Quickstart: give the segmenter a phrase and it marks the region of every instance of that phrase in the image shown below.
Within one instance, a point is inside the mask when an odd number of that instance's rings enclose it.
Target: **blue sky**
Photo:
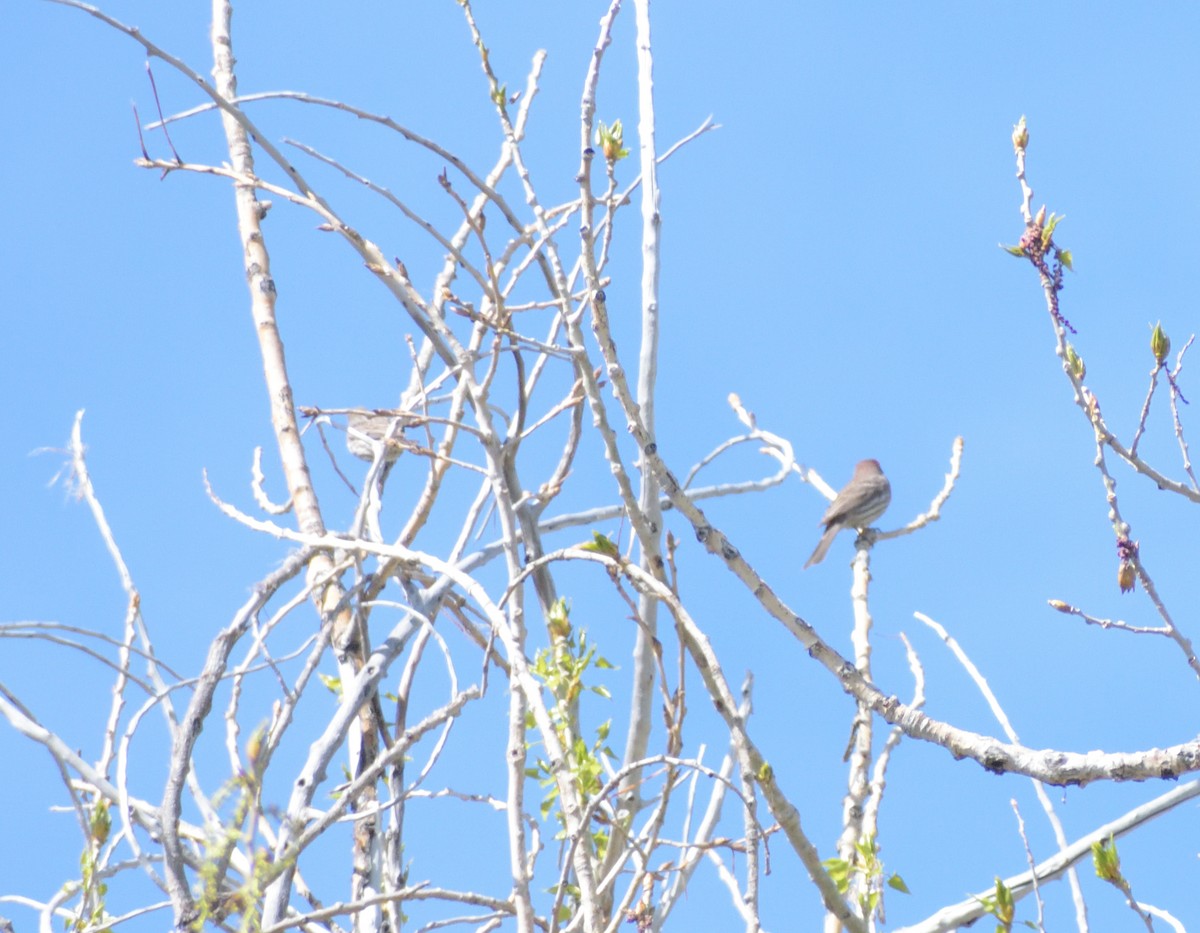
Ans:
[[[983,733],[997,729],[964,673],[912,613],[923,611],[948,627],[985,672],[1027,746],[1126,752],[1190,739],[1195,679],[1169,641],[1086,627],[1047,608],[1052,597],[1137,625],[1157,624],[1145,593],[1118,594],[1114,547],[1090,429],[1073,406],[1034,273],[996,248],[1022,234],[1009,131],[1023,113],[1030,124],[1029,177],[1038,203],[1067,216],[1056,237],[1076,258],[1061,301],[1110,425],[1128,440],[1148,382],[1150,325],[1161,319],[1179,349],[1196,327],[1197,179],[1197,11],[1184,5],[764,4],[751,8],[662,1],[653,8],[660,147],[713,117],[720,125],[663,166],[663,353],[659,384],[659,448],[678,474],[739,428],[724,399],[732,391],[836,488],[864,456],[881,460],[893,485],[887,529],[918,515],[941,486],[954,437],[965,437],[962,479],[939,524],[879,546],[872,563],[876,680],[902,698],[912,690],[898,633],[908,633],[926,666],[930,714]],[[86,510],[49,482],[62,465],[61,448],[81,407],[94,479],[139,588],[160,652],[182,671],[197,671],[206,642],[288,549],[229,523],[205,498],[200,472],[247,510],[250,451],[271,433],[227,185],[214,179],[141,171],[131,100],[148,122],[154,106],[139,47],[80,13],[43,2],[17,2],[6,13],[13,41],[0,67],[8,145],[0,148],[0,183],[8,216],[0,264],[5,357],[0,383],[8,410],[0,457],[6,508],[0,621],[46,620],[119,634],[124,597]],[[234,18],[241,91],[296,89],[385,112],[478,165],[490,165],[499,143],[482,76],[456,3],[242,4]],[[678,522],[682,586],[735,683],[748,668],[756,674],[755,732],[823,854],[834,854],[851,703]],[[914,892],[889,898],[889,922],[905,924],[1025,867],[1009,801],[1018,800],[1038,859],[1054,849],[1026,779],[994,777],[933,747],[904,742],[894,758],[881,824],[884,858]],[[268,230],[298,403],[331,406],[391,404],[405,382],[409,323],[348,252],[299,212],[277,204]],[[499,74],[519,88],[536,49],[550,52],[526,147],[547,203],[572,197],[578,157],[578,96],[602,6],[581,2],[491,5],[477,10]],[[797,481],[759,496],[711,504],[709,514],[791,606],[843,651],[849,652],[849,540],[839,540],[824,564],[801,574],[825,501]],[[24,856],[0,872],[0,891],[46,896],[77,869],[78,845],[48,756],[0,728],[1,836]],[[342,115],[273,102],[252,111],[272,138],[299,137],[396,189],[446,224],[452,217],[434,179],[441,165]],[[91,758],[109,683],[95,665],[33,641],[8,640],[0,657],[0,680]],[[1124,515],[1176,624],[1195,636],[1197,535],[1189,504],[1112,463]],[[1138,896],[1198,927],[1195,808],[1187,805],[1122,842],[1124,864]],[[104,7],[207,75],[207,4],[106,3]],[[440,253],[368,194],[300,161],[355,219],[429,282]],[[763,916],[770,929],[813,929],[820,907],[781,838],[774,840]],[[1168,788],[1138,784],[1051,792],[1072,839]],[[598,114],[636,126],[631,6],[621,14]],[[636,335],[637,224],[632,210],[618,227],[620,257],[610,293],[623,350]],[[186,160],[221,162],[223,141],[215,117],[181,123],[171,136]],[[1182,477],[1178,448],[1160,396],[1142,451],[1170,477]],[[1129,929],[1135,920],[1083,864],[1094,931]],[[628,630],[597,609],[586,623],[613,663],[626,668]],[[200,102],[187,82],[156,62],[154,74],[167,112]],[[603,469],[579,477],[572,504],[606,504],[614,495]],[[769,467],[747,453],[714,469],[722,480],[762,474]],[[1071,923],[1066,887],[1048,889],[1049,930]],[[1187,361],[1182,391],[1199,397]],[[330,509],[351,507],[331,488]]]

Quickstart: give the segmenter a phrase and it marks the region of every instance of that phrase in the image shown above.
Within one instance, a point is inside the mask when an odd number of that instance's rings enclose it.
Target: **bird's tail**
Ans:
[[[837,534],[841,530],[841,526],[834,524],[826,529],[813,553],[804,566],[804,569],[808,569],[809,567],[822,561]]]

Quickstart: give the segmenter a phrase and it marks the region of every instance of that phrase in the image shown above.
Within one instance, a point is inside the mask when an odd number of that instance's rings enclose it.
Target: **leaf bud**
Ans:
[[[1152,352],[1159,366],[1162,366],[1170,352],[1171,343],[1169,336],[1165,333],[1159,321],[1153,328],[1151,340],[1151,346]]]
[[[1120,860],[1113,836],[1110,834],[1108,838],[1093,843],[1091,848],[1096,875],[1107,882],[1117,882],[1121,879]]]
[[[1086,375],[1086,365],[1071,343],[1066,343],[1066,360],[1069,370],[1077,380],[1082,381]]]
[[[1133,590],[1136,582],[1136,573],[1134,565],[1131,561],[1122,561],[1119,565],[1117,578],[1119,587],[1122,593],[1126,593]]]
[[[99,845],[103,845],[107,840],[111,829],[111,818],[106,800],[99,798],[92,809],[89,824],[89,829],[92,837]]]
[[[1012,136],[1014,151],[1019,153],[1024,151],[1028,145],[1029,135],[1025,116],[1023,115],[1013,129]]]

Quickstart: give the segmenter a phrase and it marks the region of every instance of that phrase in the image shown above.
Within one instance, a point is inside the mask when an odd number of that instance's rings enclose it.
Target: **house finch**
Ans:
[[[825,556],[835,536],[844,528],[864,529],[883,514],[890,502],[891,494],[890,485],[877,460],[869,459],[858,463],[851,481],[842,489],[831,503],[819,523],[825,524],[825,530],[816,548],[804,567],[819,563]]]
[[[410,419],[400,415],[352,412],[347,416],[347,432],[346,443],[348,451],[355,456],[370,462],[374,459],[375,445],[383,441],[383,461],[394,462],[405,448],[406,444],[402,431]]]

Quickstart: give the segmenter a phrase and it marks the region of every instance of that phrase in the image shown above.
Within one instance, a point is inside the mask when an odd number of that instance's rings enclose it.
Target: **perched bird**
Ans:
[[[405,448],[406,444],[402,431],[410,419],[402,415],[383,413],[371,413],[351,412],[347,417],[347,432],[346,443],[348,451],[355,456],[368,461],[373,461],[376,445],[383,441],[383,461],[389,462],[395,461]]]
[[[815,550],[805,565],[805,569],[823,559],[838,532],[845,528],[865,529],[883,514],[890,502],[891,494],[890,485],[877,460],[867,459],[858,463],[852,478],[831,503],[819,523],[825,525],[825,530]]]

